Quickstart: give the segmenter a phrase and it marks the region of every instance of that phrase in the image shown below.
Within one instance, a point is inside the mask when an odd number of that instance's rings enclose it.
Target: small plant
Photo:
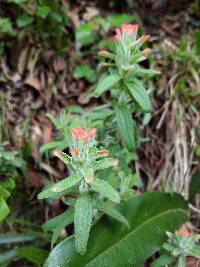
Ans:
[[[198,258],[200,258],[200,246],[196,244],[199,239],[199,235],[196,235],[191,232],[187,229],[185,225],[184,225],[179,229],[180,230],[175,232],[175,234],[170,232],[167,232],[168,240],[163,246],[164,251],[160,257],[150,266],[153,267],[163,267],[170,264],[170,266],[174,263],[177,258],[178,260],[178,267],[185,267],[186,265],[186,257],[190,256]]]
[[[96,129],[94,128],[87,131],[79,127],[77,128],[72,128],[71,132],[73,139],[73,143],[70,150],[71,156],[68,155],[61,151],[56,150],[54,154],[64,162],[68,167],[69,173],[70,171],[69,177],[55,184],[49,186],[40,193],[38,197],[39,199],[48,198],[58,198],[64,195],[68,195],[72,194],[75,199],[75,204],[73,201],[74,211],[68,210],[72,216],[69,217],[74,217],[75,235],[75,245],[78,252],[82,254],[86,251],[87,242],[92,222],[98,214],[97,211],[99,211],[107,214],[121,222],[129,226],[128,222],[122,214],[114,208],[113,203],[120,203],[120,194],[105,180],[98,178],[98,172],[103,169],[118,165],[118,160],[106,157],[110,154],[107,150],[98,150],[96,147],[96,143],[95,139]]]

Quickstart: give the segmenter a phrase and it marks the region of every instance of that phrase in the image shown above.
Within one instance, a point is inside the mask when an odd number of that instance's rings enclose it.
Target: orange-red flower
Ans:
[[[122,24],[121,27],[116,29],[116,35],[114,36],[114,40],[119,41],[121,40],[123,35],[125,34],[129,35],[133,37],[136,37],[137,32],[138,28],[138,25],[134,24]]]
[[[188,237],[192,236],[192,234],[191,230],[190,230],[184,225],[177,231],[180,236],[184,237]]]
[[[114,37],[115,42],[116,41],[118,41],[122,40],[122,39],[124,35],[128,35],[132,37],[134,39],[136,39],[136,37],[138,29],[138,25],[136,24],[122,24],[121,27],[116,29],[116,33]],[[136,42],[141,45],[148,39],[149,39],[150,36],[148,35],[142,35]]]
[[[87,131],[80,127],[76,127],[78,128],[73,128],[71,129],[71,133],[74,139],[76,140],[80,140],[86,142],[87,142],[91,139],[95,137],[96,131],[96,130],[97,129],[93,128]]]

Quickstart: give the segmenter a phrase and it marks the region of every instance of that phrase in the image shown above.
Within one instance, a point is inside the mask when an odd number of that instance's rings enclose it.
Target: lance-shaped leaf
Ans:
[[[192,256],[197,258],[200,259],[200,245],[195,245],[194,247],[189,250],[189,256]]]
[[[116,115],[117,125],[122,139],[130,151],[136,148],[136,140],[135,142],[136,136],[136,126],[134,120],[132,119],[132,115],[129,109],[126,105],[119,105],[116,110]]]
[[[99,160],[97,163],[96,170],[99,170],[115,166],[119,165],[118,164],[118,160],[113,158],[104,158],[106,159]]]
[[[67,165],[71,165],[71,157],[65,153],[59,150],[55,150],[54,153],[54,155],[58,157],[60,159]]]
[[[46,231],[52,231],[53,233],[52,239],[51,242],[51,247],[53,247],[59,236],[62,230],[67,226],[72,223],[73,223],[74,215],[74,213],[73,208],[70,207],[64,212],[60,215],[56,216],[56,217],[49,220],[45,223],[43,224],[42,228]]]
[[[175,257],[170,254],[165,253],[165,254],[162,255],[151,264],[151,267],[162,267],[167,266],[172,263],[175,259]]]
[[[112,74],[106,77],[102,80],[101,79],[95,90],[93,94],[93,96],[97,98],[98,97],[107,90],[113,86],[121,80],[121,77],[119,75],[115,74]]]
[[[158,71],[150,69],[138,68],[137,69],[137,75],[143,78],[145,76],[150,76],[150,77],[155,75],[159,75],[161,73]]]
[[[75,230],[75,246],[77,250],[77,252],[83,254],[86,250],[86,248],[92,223],[92,201],[89,195],[81,195],[77,200],[75,206],[74,222]]]
[[[129,223],[125,217],[115,208],[114,208],[112,204],[104,201],[98,201],[95,205],[96,208],[106,214],[112,217],[122,223],[129,227]]]
[[[2,196],[0,199],[0,222],[3,221],[4,218],[8,215],[10,210],[4,198]]]
[[[120,198],[119,195],[115,189],[109,184],[104,180],[103,180],[96,178],[95,179],[93,183],[92,182],[91,189],[92,189],[97,192],[98,192],[104,196],[105,197],[109,199],[114,202],[118,203],[120,202]]]
[[[146,90],[143,86],[141,82],[137,80],[132,81],[134,82],[130,82],[126,84],[131,94],[135,101],[139,104],[143,111],[147,112],[151,112],[152,110],[152,108],[149,96]]]
[[[155,253],[160,250],[167,238],[166,231],[174,232],[177,229],[185,222],[188,220],[187,211],[187,203],[180,195],[154,192],[155,193],[146,193],[142,195],[134,197],[127,202],[120,204],[120,212],[128,219],[130,226],[130,231],[126,226],[107,216],[104,216],[98,223],[94,225],[91,231],[87,247],[87,252],[82,256],[77,253],[74,244],[74,236],[67,239],[54,248],[44,266],[45,267],[53,267],[57,266],[64,267],[106,267],[110,266],[115,267],[120,267],[124,266],[129,267],[136,267],[140,266],[150,257]]]
[[[59,182],[49,186],[42,191],[38,196],[38,199],[51,198],[55,198],[64,192],[68,189],[77,184],[82,178],[83,177],[75,176],[71,176],[69,177],[64,179],[60,181]]]

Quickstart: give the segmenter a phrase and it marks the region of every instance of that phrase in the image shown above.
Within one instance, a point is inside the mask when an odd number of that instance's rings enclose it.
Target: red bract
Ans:
[[[96,131],[96,130],[97,129],[93,128],[87,131],[81,128],[82,127],[76,127],[78,128],[73,128],[71,129],[71,133],[74,139],[76,140],[80,140],[86,142],[87,142],[91,139],[95,137]]]
[[[136,37],[138,28],[138,25],[130,24],[122,24],[121,27],[116,29],[116,35],[114,37],[115,40],[118,41],[122,39],[122,35],[126,34],[132,36],[132,37]]]
[[[133,39],[136,39],[137,32],[138,30],[138,25],[136,24],[122,24],[121,27],[116,29],[116,35],[114,36],[114,40],[117,41],[123,40],[122,39],[124,35],[128,35],[133,37]],[[144,35],[140,37],[136,42],[137,43],[141,45],[151,36],[148,35]]]

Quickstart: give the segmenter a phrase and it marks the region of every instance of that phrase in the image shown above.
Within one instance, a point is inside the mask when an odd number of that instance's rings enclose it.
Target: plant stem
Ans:
[[[178,258],[178,267],[185,267],[185,257],[181,256]]]

